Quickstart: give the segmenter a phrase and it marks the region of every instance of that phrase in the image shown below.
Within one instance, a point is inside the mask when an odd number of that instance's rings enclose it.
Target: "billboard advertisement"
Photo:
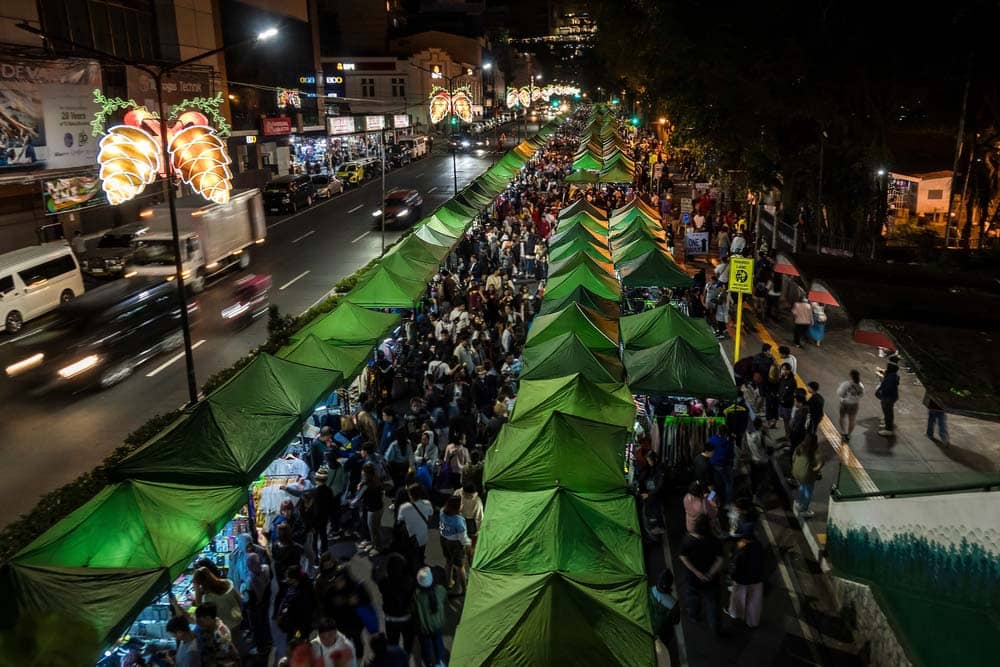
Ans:
[[[63,213],[106,204],[107,200],[101,186],[101,179],[96,175],[79,175],[42,180],[43,205],[46,214],[51,215]]]
[[[91,135],[90,122],[97,108],[93,98],[93,90],[101,85],[100,69],[97,63],[77,60],[50,61],[0,60],[0,174],[15,170],[63,169],[94,165],[97,154],[97,143]]]
[[[167,108],[191,98],[211,98],[214,94],[210,78],[210,71],[205,68],[191,68],[171,72],[163,76],[163,101]],[[154,111],[158,111],[155,82],[149,75],[133,67],[127,67],[127,81],[129,97],[136,101],[138,105]]]

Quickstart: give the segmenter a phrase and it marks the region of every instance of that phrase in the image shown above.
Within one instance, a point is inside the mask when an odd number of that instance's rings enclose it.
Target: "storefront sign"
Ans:
[[[397,114],[393,116],[393,128],[404,128],[409,127],[410,123],[409,115],[405,114]]]
[[[433,65],[431,69],[431,79],[443,79],[443,74],[440,65]]]
[[[246,143],[247,144],[256,144],[257,142],[257,136],[255,135],[248,135],[245,137]]]
[[[689,197],[682,197],[680,201],[680,208],[681,212],[692,212],[692,199]]]
[[[299,89],[290,89],[278,88],[276,95],[278,108],[284,109],[290,107],[297,109],[301,108],[301,99]]]
[[[365,129],[369,131],[385,129],[385,117],[381,115],[376,116],[365,116]]]
[[[709,236],[708,232],[689,232],[684,236],[685,244],[685,255],[706,255],[709,251]]]
[[[354,118],[349,116],[341,116],[339,117],[330,117],[327,119],[328,123],[328,134],[333,135],[337,135],[350,134],[356,131]]]
[[[338,71],[352,71],[356,70],[356,65],[353,63],[345,63],[339,62],[335,64]]]
[[[68,212],[108,203],[101,188],[101,180],[95,175],[83,175],[77,176],[49,179],[42,181],[43,201],[45,212],[50,215]]]
[[[273,136],[290,134],[292,129],[292,123],[289,117],[266,117],[262,119],[262,134],[265,136]]]
[[[98,149],[96,141],[91,137],[90,122],[97,109],[91,92],[101,85],[100,67],[96,63],[76,61],[26,61],[8,60],[0,64],[0,137],[3,141],[3,149],[0,153],[0,173],[17,169],[33,170],[70,168],[95,164]]]
[[[209,98],[214,94],[208,70],[201,68],[171,71],[164,76],[162,82],[163,102],[168,108],[185,100],[198,97]],[[157,99],[155,82],[151,76],[133,67],[126,67],[128,95],[140,105],[152,110],[157,110]]]

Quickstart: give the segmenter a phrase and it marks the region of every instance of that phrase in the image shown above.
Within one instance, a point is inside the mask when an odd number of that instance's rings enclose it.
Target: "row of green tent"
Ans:
[[[224,384],[108,472],[114,482],[17,553],[0,571],[0,627],[10,629],[20,618],[54,612],[91,625],[102,642],[111,642],[126,629],[138,612],[166,590],[197,554],[247,501],[248,488],[297,432],[323,396],[353,380],[370,358],[374,347],[400,322],[400,315],[375,309],[411,308],[419,302],[428,281],[480,211],[497,196],[554,131],[555,122],[517,146],[452,199],[425,218],[381,259],[331,312],[299,330],[277,355],[261,353]]]
[[[635,176],[635,164],[628,156],[628,145],[615,128],[617,122],[612,114],[602,111],[595,114],[581,138],[579,149],[575,155],[572,165],[573,172],[565,178],[568,183],[631,183]]]
[[[634,500],[627,494],[625,452],[636,411],[620,358],[620,290],[610,258],[607,216],[584,201],[562,210],[559,225],[549,244],[551,258],[542,308],[530,328],[523,355],[524,366],[514,410],[487,454],[483,476],[489,495],[462,616],[453,646],[452,663],[467,666],[621,665],[640,666],[655,664],[640,532]]]

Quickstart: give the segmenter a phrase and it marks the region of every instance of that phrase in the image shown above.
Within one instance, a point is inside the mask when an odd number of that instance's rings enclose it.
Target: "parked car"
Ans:
[[[411,225],[420,219],[422,212],[422,196],[415,190],[399,190],[388,195],[384,201],[385,221],[386,227],[400,226],[401,227]],[[380,216],[377,220],[377,225],[382,225]]]
[[[80,260],[81,269],[86,274],[99,277],[108,276],[119,276],[123,274],[126,266],[135,251],[135,244],[149,230],[148,226],[142,223],[131,223],[111,229],[99,239],[96,248],[87,251]]]
[[[139,365],[161,353],[179,348],[183,343],[180,306],[175,283],[159,278],[137,277],[114,281],[89,291],[77,299],[63,304],[58,308],[54,322],[31,333],[12,343],[19,359],[5,368],[7,377],[28,389],[39,393],[60,389],[75,390],[88,387],[107,388],[127,378]],[[188,303],[189,314],[197,310],[197,302]]]
[[[345,187],[358,186],[365,180],[365,169],[360,161],[350,161],[342,164],[336,169],[336,178],[340,180]]]
[[[18,333],[25,323],[57,308],[59,304],[70,301],[84,293],[83,279],[77,261],[69,245],[53,245],[29,246],[0,256],[0,324],[7,333]]]
[[[413,158],[413,154],[410,147],[401,143],[388,145],[386,149],[386,154],[388,162],[388,166],[391,168],[399,167],[411,163]]]
[[[315,189],[309,176],[302,174],[282,176],[272,180],[264,187],[264,207],[268,213],[295,212],[302,208],[311,206],[315,198]]]
[[[419,159],[429,154],[430,150],[430,141],[428,137],[424,136],[412,136],[404,137],[399,140],[398,144],[410,149],[412,159]]]
[[[342,182],[333,176],[322,174],[317,174],[311,178],[316,193],[316,197],[326,199],[343,192],[344,187]]]

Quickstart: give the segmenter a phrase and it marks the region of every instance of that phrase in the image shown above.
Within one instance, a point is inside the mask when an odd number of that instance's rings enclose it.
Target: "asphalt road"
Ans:
[[[187,401],[183,352],[164,354],[147,362],[124,382],[104,392],[85,392],[72,396],[53,394],[36,398],[19,395],[5,379],[0,380],[0,450],[5,458],[0,469],[0,525],[5,525],[32,508],[43,495],[98,465],[126,436],[154,415],[174,409]],[[248,271],[230,273],[196,297],[201,314],[192,331],[196,371],[199,384],[215,372],[227,367],[266,339],[266,317],[237,333],[224,326],[219,314],[230,298],[232,281],[247,272],[272,275],[273,285],[272,301],[284,313],[299,314],[327,296],[337,281],[355,271],[380,253],[381,240],[372,215],[381,203],[380,178],[293,215],[268,217],[268,242],[255,248]],[[415,188],[423,195],[425,215],[453,196],[452,155],[436,154],[386,174],[386,190]],[[456,158],[459,190],[490,166],[491,156],[461,155]],[[8,335],[0,334],[0,367],[12,362]],[[401,231],[386,231],[386,246],[399,238]],[[25,331],[40,326],[32,322]]]

